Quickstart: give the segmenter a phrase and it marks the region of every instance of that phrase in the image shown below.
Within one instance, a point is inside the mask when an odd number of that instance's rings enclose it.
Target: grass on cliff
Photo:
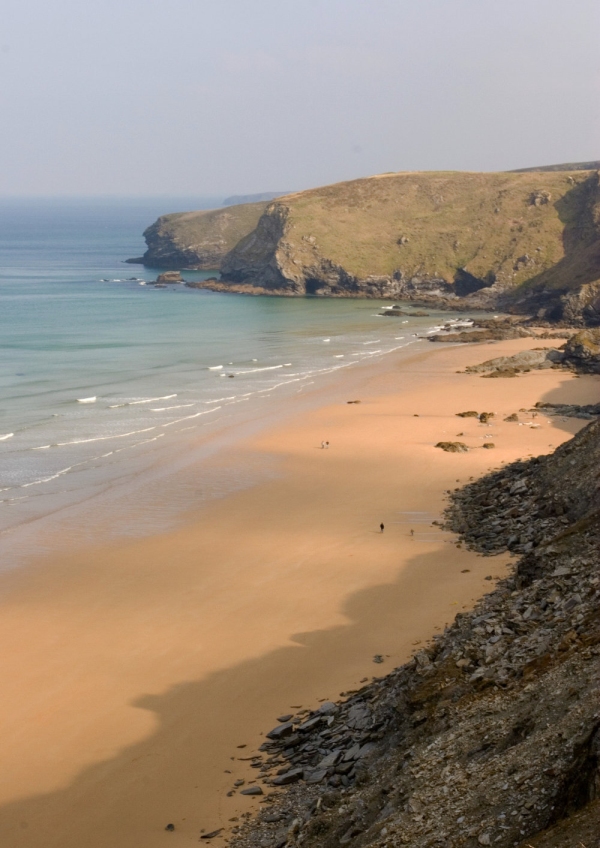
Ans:
[[[359,277],[390,274],[399,267],[407,275],[434,274],[451,282],[459,268],[465,268],[474,276],[484,278],[491,273],[509,286],[517,286],[556,264],[565,254],[563,238],[566,225],[581,213],[582,199],[577,187],[589,181],[590,172],[465,173],[461,172],[417,172],[380,175],[290,195],[279,201],[290,208],[289,227],[286,238],[303,264],[309,265],[316,251]]]
[[[225,252],[230,250],[245,236],[255,228],[269,202],[258,202],[209,210],[167,214],[159,218],[146,232],[151,230],[162,239],[169,239],[185,248],[217,248]]]

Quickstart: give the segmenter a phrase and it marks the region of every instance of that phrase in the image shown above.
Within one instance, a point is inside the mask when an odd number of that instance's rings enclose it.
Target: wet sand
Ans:
[[[3,750],[0,772],[0,843],[7,848],[142,848],[198,841],[199,834],[228,824],[228,819],[257,808],[259,801],[238,795],[226,797],[235,779],[260,780],[247,761],[279,715],[332,698],[399,664],[492,585],[485,577],[505,574],[508,557],[482,558],[457,547],[454,538],[431,524],[442,512],[445,491],[506,461],[550,451],[586,423],[572,419],[562,422],[521,414],[522,427],[502,418],[539,401],[596,402],[600,380],[595,377],[576,378],[562,371],[533,372],[514,379],[491,380],[455,372],[466,365],[536,346],[532,338],[472,347],[433,346],[423,354],[388,358],[340,378],[357,404],[330,403],[323,392],[316,408],[241,443],[220,461],[226,464],[263,456],[276,463],[277,477],[191,512],[181,529],[160,536],[85,549],[64,549],[0,578],[3,697],[0,704]],[[437,441],[458,439],[475,448],[467,454],[449,454],[433,447]],[[497,413],[491,425],[455,416],[467,408]],[[480,449],[484,441],[494,441],[495,450]],[[374,654],[384,655],[384,664],[373,664]]]

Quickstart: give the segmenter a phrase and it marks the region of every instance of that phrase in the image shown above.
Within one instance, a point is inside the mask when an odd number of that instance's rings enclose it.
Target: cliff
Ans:
[[[234,848],[297,847],[309,848],[393,848],[403,844],[420,848],[478,848],[482,846],[545,848],[597,847],[600,830],[600,590],[597,566],[600,546],[600,492],[597,471],[600,461],[600,422],[594,421],[549,456],[516,462],[453,493],[446,521],[469,546],[488,556],[508,550],[520,556],[512,576],[502,581],[472,612],[459,614],[452,626],[417,653],[408,664],[369,684],[343,702],[323,704],[311,714],[291,718],[287,726],[271,732],[261,747],[263,784],[288,788],[268,795],[259,817],[235,827]]]
[[[206,284],[215,289],[261,294],[404,298],[448,309],[496,309],[533,314],[550,321],[594,326],[600,324],[600,196],[599,171],[570,169],[563,170],[537,169],[504,173],[423,172],[385,174],[287,195],[270,203],[241,205],[214,211],[165,216],[145,231],[149,248],[143,262],[161,267],[221,268],[221,281]]]
[[[595,324],[600,322],[600,192],[597,172],[529,172],[516,174],[438,173],[412,173],[383,175],[290,195],[269,205],[254,228],[225,258],[220,269],[224,283],[250,285],[275,293],[404,298],[451,308],[501,308],[524,312],[534,311],[546,319]]]
[[[239,241],[256,227],[261,216],[268,205],[265,201],[212,210],[170,214],[162,216],[143,232],[148,248],[145,254],[138,260],[148,267],[178,269],[199,269],[206,270],[219,269],[224,257]]]

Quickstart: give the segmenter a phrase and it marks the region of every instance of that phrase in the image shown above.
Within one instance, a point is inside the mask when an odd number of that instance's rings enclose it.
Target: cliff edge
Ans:
[[[403,298],[449,308],[501,308],[521,312],[534,312],[543,319],[576,323],[600,324],[600,191],[597,171],[483,174],[475,173],[412,173],[383,175],[294,194],[268,205],[254,230],[241,240],[221,263],[222,282],[233,286],[250,285],[271,293]]]
[[[221,280],[208,283],[207,288],[256,294],[343,296],[403,299],[449,309],[496,309],[536,315],[539,319],[569,324],[595,326],[600,325],[600,171],[573,169],[565,164],[563,172],[549,168],[500,173],[414,172],[385,174],[287,195],[272,202],[246,204],[217,210],[163,216],[144,233],[149,247],[143,263],[160,267],[221,269]]]
[[[255,228],[268,203],[258,202],[211,210],[169,214],[162,216],[143,232],[148,248],[139,261],[146,266],[158,268],[183,269],[218,270],[225,256],[241,239]]]

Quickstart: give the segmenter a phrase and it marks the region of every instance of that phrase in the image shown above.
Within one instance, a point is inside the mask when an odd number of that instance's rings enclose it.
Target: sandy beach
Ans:
[[[502,419],[539,401],[597,402],[600,379],[555,370],[533,371],[513,379],[488,379],[461,373],[466,365],[540,345],[534,338],[472,346],[432,345],[425,353],[396,355],[339,377],[350,399],[361,404],[330,403],[325,391],[316,391],[315,408],[237,444],[220,463],[267,459],[278,469],[276,477],[190,512],[181,528],[163,535],[90,548],[60,550],[0,577],[3,699],[0,704],[3,750],[0,778],[0,843],[7,848],[145,848],[190,842],[257,807],[261,800],[229,793],[236,779],[262,782],[248,760],[281,714],[313,707],[399,665],[507,572],[508,557],[483,558],[456,546],[456,539],[431,523],[442,516],[444,492],[505,462],[550,451],[586,423],[520,413],[520,424]],[[437,441],[458,439],[473,449],[465,454],[449,454],[433,447]],[[488,425],[455,414],[469,409],[496,413]],[[212,844],[224,844],[227,828]]]

